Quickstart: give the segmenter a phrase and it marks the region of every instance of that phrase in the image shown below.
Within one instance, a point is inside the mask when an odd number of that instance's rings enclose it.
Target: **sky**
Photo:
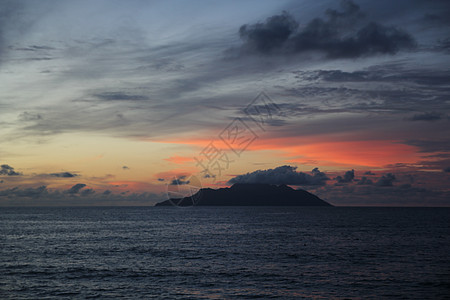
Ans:
[[[174,192],[185,193],[201,187],[221,188],[237,183],[285,184],[310,191],[334,205],[367,206],[450,206],[450,2],[437,0],[325,1],[250,0],[246,1],[105,1],[43,1],[0,0],[0,206],[149,205],[164,200]]]

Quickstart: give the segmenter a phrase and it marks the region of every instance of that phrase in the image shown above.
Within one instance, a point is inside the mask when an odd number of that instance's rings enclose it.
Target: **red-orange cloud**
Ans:
[[[330,139],[325,136],[319,136],[315,137],[289,137],[257,139],[247,147],[245,151],[274,150],[279,151],[281,157],[284,157],[286,162],[303,163],[306,161],[312,161],[317,162],[317,165],[340,166],[382,167],[389,164],[402,163],[414,163],[420,160],[419,150],[416,147],[404,144],[399,141],[391,140],[387,140],[339,141]],[[166,141],[169,143],[174,143],[197,146],[199,150],[199,152],[213,141],[215,147],[222,150],[229,150],[226,144],[219,139],[212,140],[204,139],[185,139],[176,141]]]
[[[163,160],[165,160],[175,164],[183,164],[187,162],[190,162],[194,160],[192,157],[185,157],[176,155],[165,159]]]

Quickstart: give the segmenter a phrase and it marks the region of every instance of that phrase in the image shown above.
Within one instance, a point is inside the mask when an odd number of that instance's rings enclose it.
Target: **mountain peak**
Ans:
[[[164,206],[176,204],[180,206],[189,206],[193,204],[193,198],[196,205],[201,206],[332,206],[318,197],[304,190],[296,190],[286,185],[277,185],[253,183],[237,183],[228,188],[212,189],[208,188],[200,189],[195,195],[181,199],[170,199],[156,204],[155,206]]]

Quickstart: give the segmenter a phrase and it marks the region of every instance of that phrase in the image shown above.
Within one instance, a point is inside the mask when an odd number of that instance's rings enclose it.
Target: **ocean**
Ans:
[[[450,208],[363,208],[341,207],[193,207],[187,208],[165,207],[73,207],[69,208],[0,208],[0,299],[84,299],[88,298],[155,299],[230,299],[277,298],[281,299],[324,298],[369,298],[445,299],[450,297]]]

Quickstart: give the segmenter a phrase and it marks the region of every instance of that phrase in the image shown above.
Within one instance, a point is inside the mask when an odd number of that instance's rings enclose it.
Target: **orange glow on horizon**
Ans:
[[[171,162],[175,164],[183,164],[187,162],[190,162],[194,160],[192,157],[186,157],[175,155],[174,156],[164,159],[165,160]]]
[[[288,161],[299,162],[306,160],[312,160],[317,161],[319,166],[325,163],[336,165],[360,166],[367,167],[383,167],[390,164],[403,163],[412,163],[417,162],[420,158],[416,148],[412,146],[397,143],[394,141],[385,141],[361,141],[320,143],[293,147],[289,149],[290,156],[302,156],[302,158],[295,158]]]
[[[300,163],[307,161],[312,161],[317,162],[317,165],[340,166],[383,167],[390,164],[403,163],[414,163],[421,160],[421,155],[416,147],[404,144],[399,141],[391,140],[346,141],[331,141],[324,136],[319,137],[303,137],[273,138],[257,139],[244,150],[247,151],[253,151],[272,150],[279,151],[281,157],[286,157],[285,162]],[[186,139],[175,141],[164,141],[164,143],[172,143],[190,145],[198,147],[199,152],[213,141],[215,147],[221,150],[229,150],[226,144],[219,139],[212,140],[204,139]],[[181,159],[174,158],[173,160],[180,163],[192,161],[188,159],[180,157]]]
[[[128,181],[125,180],[121,181],[115,181],[109,182],[107,183],[115,189],[113,190],[122,191],[139,192],[148,191],[163,190],[164,188],[160,185],[153,184],[149,182],[137,181]]]

